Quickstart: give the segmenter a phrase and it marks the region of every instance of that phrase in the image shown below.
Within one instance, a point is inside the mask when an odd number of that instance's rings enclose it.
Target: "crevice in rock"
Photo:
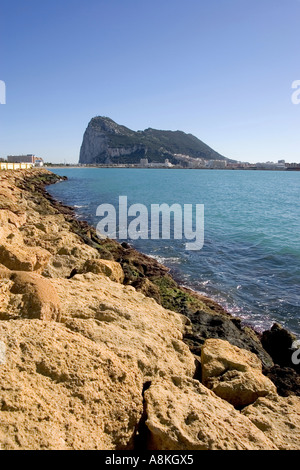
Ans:
[[[200,356],[194,355],[195,363],[195,370],[194,374],[193,379],[199,381],[201,384],[202,382],[202,371],[201,360]]]
[[[144,396],[145,392],[149,389],[151,385],[151,381],[148,381],[144,383],[144,384],[142,392],[143,400],[143,413],[139,422],[136,429],[136,432],[133,446],[134,450],[143,451],[143,450],[147,450],[147,444],[149,436],[149,431],[146,425],[147,417],[146,406],[146,402]]]
[[[72,279],[77,273],[78,275],[78,272],[76,268],[72,270],[70,274],[67,278],[68,279]]]

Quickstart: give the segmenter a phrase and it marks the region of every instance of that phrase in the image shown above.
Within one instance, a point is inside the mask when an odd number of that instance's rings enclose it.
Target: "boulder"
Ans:
[[[2,450],[118,450],[131,449],[134,437],[143,409],[142,396],[133,371],[126,367],[114,353],[104,344],[97,344],[81,335],[70,331],[63,324],[44,322],[37,320],[0,321],[0,338],[6,349],[6,362],[0,365],[0,445]]]
[[[60,301],[62,313],[62,321],[67,327],[100,344],[106,344],[123,360],[130,369],[137,370],[142,389],[144,382],[151,380],[155,377],[173,374],[193,376],[195,371],[195,362],[193,356],[182,340],[182,335],[185,328],[185,317],[163,308],[153,300],[136,291],[132,286],[126,286],[112,281],[107,276],[90,273],[76,275],[70,279],[55,279],[51,280],[57,291]]]
[[[157,285],[156,285],[147,278],[145,277],[141,277],[131,284],[134,288],[140,292],[142,292],[145,296],[150,297],[154,299],[155,299],[160,305],[162,300],[161,297],[160,291]]]
[[[264,349],[259,338],[255,332],[248,327],[243,326],[241,320],[238,318],[231,317],[230,315],[222,315],[217,313],[213,314],[200,310],[195,313],[191,314],[188,311],[187,313],[192,323],[192,332],[185,336],[185,340],[194,354],[201,355],[201,349],[206,340],[210,338],[225,340],[231,344],[240,348],[249,350],[257,355],[263,363],[264,367],[269,368],[274,365],[271,357]]]
[[[188,378],[173,377],[168,380],[157,379],[153,381],[149,389],[145,392],[146,416],[146,424],[148,431],[148,442],[147,446],[149,449],[186,451],[205,450],[263,450],[276,449],[275,445],[248,419],[237,411],[228,403],[218,397],[206,388],[198,381]]]
[[[297,339],[294,335],[285,329],[279,324],[275,323],[270,330],[264,331],[261,339],[263,346],[273,359],[274,363],[284,367],[292,367],[296,368],[292,361],[292,356],[293,352],[292,345]],[[298,370],[300,373],[300,368],[298,365]]]
[[[284,398],[277,395],[270,395],[270,396],[258,399],[254,404],[247,407],[241,413],[248,418],[260,430],[281,450],[300,450],[300,398],[295,396]]]
[[[282,367],[278,365],[274,365],[271,369],[264,370],[264,374],[274,383],[277,389],[277,393],[281,396],[286,397],[292,395],[300,396],[300,376],[295,369],[288,367]]]
[[[18,316],[24,318],[39,318],[40,320],[49,321],[53,320],[58,321],[60,320],[60,302],[55,288],[52,284],[50,280],[46,279],[38,274],[25,272],[13,272],[10,279],[13,283],[10,293],[17,297],[20,301],[19,303]]]
[[[91,272],[95,274],[103,274],[108,277],[113,281],[120,283],[123,283],[124,279],[124,273],[122,268],[120,264],[114,261],[107,260],[101,259],[93,259],[91,260],[87,260],[83,267],[82,272],[85,273]]]
[[[0,247],[0,263],[6,267],[11,270],[22,271],[37,271],[41,269],[48,264],[51,255],[48,251],[38,247],[27,247],[24,245],[4,243]]]
[[[276,387],[270,380],[262,374],[262,364],[258,357],[249,351],[238,348],[223,340],[209,339],[205,343],[202,349],[201,359],[203,384],[212,390],[219,396],[233,405],[238,408],[243,407],[255,402],[258,397],[262,397],[272,393],[276,393]]]
[[[0,226],[3,227],[8,225],[12,225],[16,228],[18,229],[23,226],[26,222],[27,217],[25,212],[22,212],[17,214],[9,210],[6,210],[1,208],[0,211]]]

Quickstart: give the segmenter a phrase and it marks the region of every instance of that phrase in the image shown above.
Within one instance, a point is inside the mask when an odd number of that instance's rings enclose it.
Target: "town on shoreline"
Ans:
[[[281,171],[300,171],[300,163],[288,163],[284,160],[280,160],[276,163],[272,162],[259,162],[255,164],[247,162],[236,162],[229,160],[207,160],[199,158],[193,158],[187,155],[177,155],[178,159],[180,156],[180,163],[174,165],[167,159],[163,162],[156,162],[150,161],[146,158],[142,158],[139,163],[106,163],[102,164],[96,163],[92,164],[72,163],[59,163],[45,162],[43,158],[37,157],[33,154],[9,156],[5,159],[0,158],[0,169],[4,170],[13,169],[28,169],[32,167],[44,167],[53,168],[57,167],[88,168],[125,168],[148,169],[175,169],[228,170],[258,170]]]
[[[52,163],[45,163],[44,167],[51,168],[102,168],[147,169],[163,169],[174,170],[181,169],[190,170],[194,169],[201,170],[235,170],[280,171],[300,171],[300,163],[286,163],[282,164],[270,162],[253,164],[247,163],[241,163],[222,165],[225,162],[218,162],[212,161],[213,165],[203,166],[198,166],[194,165],[189,166],[181,165],[171,165],[152,162],[148,165],[134,164],[96,164]]]

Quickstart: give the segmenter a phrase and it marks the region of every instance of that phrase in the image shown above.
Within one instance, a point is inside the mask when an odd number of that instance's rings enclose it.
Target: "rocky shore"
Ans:
[[[166,268],[153,259],[141,254],[125,243],[121,245],[113,240],[100,240],[92,227],[76,218],[73,209],[59,203],[46,192],[45,185],[56,183],[61,178],[43,169],[0,173],[0,448],[6,450],[19,449],[184,450],[229,449],[253,450],[300,449],[300,393],[299,367],[291,362],[293,335],[277,325],[262,335],[256,333],[213,301],[177,284]]]

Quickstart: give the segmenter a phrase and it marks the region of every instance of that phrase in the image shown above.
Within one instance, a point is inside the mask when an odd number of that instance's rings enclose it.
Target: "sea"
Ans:
[[[140,251],[155,258],[169,268],[172,275],[180,283],[215,300],[228,311],[259,331],[270,328],[275,321],[300,336],[300,172],[286,171],[261,171],[170,169],[101,168],[60,168],[51,170],[61,176],[67,176],[68,180],[48,187],[49,193],[62,202],[75,208],[77,218],[87,221],[96,227],[101,218],[95,214],[100,204],[111,204],[118,208],[119,196],[127,196],[129,204],[144,204],[150,210],[151,204],[181,204],[204,205],[204,245],[200,251],[186,251],[185,239],[157,240],[148,239],[128,240],[130,244]]]

